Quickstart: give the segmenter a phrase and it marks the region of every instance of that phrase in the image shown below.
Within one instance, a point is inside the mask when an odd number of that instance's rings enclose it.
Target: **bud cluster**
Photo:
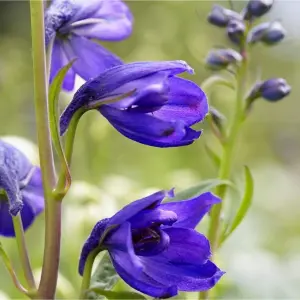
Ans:
[[[257,25],[257,20],[270,11],[274,3],[274,0],[250,0],[240,13],[224,7],[220,5],[214,5],[207,19],[210,24],[222,28],[226,28],[227,37],[234,45],[238,47],[238,51],[228,48],[211,50],[208,54],[205,61],[207,68],[215,71],[225,69],[238,67],[240,62],[246,58],[248,46],[253,46],[259,43],[270,46],[277,44],[284,39],[286,32],[281,23],[278,21],[264,22]],[[282,99],[290,93],[291,88],[283,78],[275,78],[256,83],[252,88],[248,95],[247,100],[249,106],[253,101],[261,97],[268,101],[274,102]]]

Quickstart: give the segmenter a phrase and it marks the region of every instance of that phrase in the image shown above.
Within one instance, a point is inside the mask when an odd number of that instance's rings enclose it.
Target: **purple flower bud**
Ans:
[[[270,22],[263,23],[253,28],[250,32],[247,39],[248,43],[253,44],[257,42],[261,42],[268,45],[272,45],[276,44],[282,40],[285,37],[286,33],[285,29],[283,27],[280,22],[276,21],[274,22],[268,23]]]
[[[255,100],[261,97],[266,100],[271,102],[275,102],[280,100],[290,94],[291,88],[287,83],[285,79],[281,78],[273,78],[263,82],[259,82],[255,84],[247,98],[248,106]]]
[[[214,70],[219,70],[227,68],[229,65],[238,63],[242,60],[242,56],[239,53],[232,49],[214,49],[209,52],[206,59],[206,66],[211,69]]]
[[[246,27],[245,26],[244,22],[241,20],[235,19],[233,19],[229,21],[227,28],[227,34],[230,40],[234,43],[238,45],[241,45],[242,41],[244,40]]]
[[[248,20],[255,18],[260,17],[267,13],[272,7],[274,2],[274,0],[250,0],[245,10],[245,14],[244,17],[247,21]]]
[[[219,5],[214,5],[212,9],[212,10],[208,16],[208,22],[216,26],[221,27],[226,27],[231,19],[241,19],[241,16],[237,13],[236,12],[225,8]]]

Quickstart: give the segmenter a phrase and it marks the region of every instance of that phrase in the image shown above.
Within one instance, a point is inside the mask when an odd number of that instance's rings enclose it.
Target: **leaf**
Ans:
[[[61,141],[59,132],[59,128],[58,121],[59,123],[58,108],[58,102],[61,89],[63,81],[68,71],[72,66],[75,60],[75,58],[62,68],[60,69],[50,85],[49,90],[49,119],[51,135],[53,144],[61,163],[66,175],[66,185],[63,189],[67,190],[71,183],[71,177],[69,167],[65,155]]]
[[[205,148],[205,149],[208,155],[216,167],[219,168],[221,163],[221,160],[217,153],[213,152],[215,151],[211,149],[213,148],[210,148],[206,143]]]
[[[233,232],[240,224],[245,217],[252,203],[254,189],[254,185],[253,178],[249,169],[246,165],[244,170],[245,174],[245,188],[244,195],[236,214],[229,228],[223,235],[221,239],[221,243],[223,243]]]
[[[177,194],[174,198],[170,199],[167,200],[167,202],[182,200],[191,198],[199,195],[205,192],[211,191],[212,190],[216,187],[221,185],[225,185],[232,186],[231,182],[227,180],[214,179],[211,179],[203,181],[201,183],[197,185],[182,191],[178,193]]]
[[[140,300],[146,300],[147,298],[141,294],[133,292],[122,291],[120,292],[116,292],[104,290],[100,288],[96,287],[93,287],[89,290],[106,297],[108,299],[117,300],[122,299],[135,300],[133,299]]]
[[[107,291],[112,289],[115,285],[119,279],[119,277],[114,268],[112,264],[109,256],[108,253],[105,253],[99,263],[95,271],[92,276],[91,281],[91,286],[94,286],[102,290],[106,290]],[[92,291],[88,293],[88,299],[102,299],[104,298],[98,295],[93,291]]]

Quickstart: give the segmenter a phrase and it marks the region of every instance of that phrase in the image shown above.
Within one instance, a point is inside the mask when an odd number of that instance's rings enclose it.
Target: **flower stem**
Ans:
[[[13,223],[18,249],[19,255],[21,262],[22,267],[27,284],[30,290],[34,291],[36,290],[36,286],[31,266],[29,259],[24,233],[22,221],[20,214],[16,215],[18,216],[13,217]]]
[[[247,59],[245,49],[243,52],[243,59],[240,66],[237,71],[237,88],[236,95],[235,110],[231,125],[229,128],[228,138],[224,144],[223,153],[220,166],[218,178],[222,180],[230,179],[231,169],[233,156],[240,128],[243,121],[244,109],[243,96],[245,89],[246,82],[247,64]],[[221,229],[221,216],[222,208],[224,204],[224,199],[226,194],[227,186],[225,185],[221,185],[216,188],[215,194],[221,198],[223,201],[213,207],[211,212],[208,236],[211,246],[211,250],[213,254],[215,253],[218,248],[219,244]],[[208,299],[208,291],[200,293],[199,299]]]
[[[96,249],[90,253],[86,261],[85,265],[84,270],[81,287],[79,300],[80,299],[85,299],[86,293],[90,286],[90,282],[92,273],[92,269],[94,261],[99,251],[100,250]]]
[[[4,249],[3,248],[2,244],[0,242],[0,256],[6,268],[10,275],[15,286],[20,292],[26,295],[28,295],[28,291],[24,288],[18,279],[16,274],[13,268],[9,258]]]
[[[45,241],[44,258],[40,285],[38,291],[39,298],[44,299],[53,299],[55,294],[58,273],[60,250],[61,224],[61,201],[54,201],[52,193],[55,183],[55,172],[53,159],[53,155],[49,125],[48,96],[48,84],[46,62],[44,25],[44,5],[42,0],[30,0],[31,26],[33,63],[34,81],[34,93],[38,142],[40,159],[40,163],[42,171],[43,182],[45,201]]]

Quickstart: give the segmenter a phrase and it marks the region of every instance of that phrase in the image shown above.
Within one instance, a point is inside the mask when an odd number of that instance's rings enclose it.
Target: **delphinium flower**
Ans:
[[[40,168],[32,165],[25,155],[13,146],[1,140],[0,141],[0,235],[11,237],[15,235],[12,219],[12,216],[16,216],[20,212],[24,229],[26,230],[33,222],[37,215],[43,211],[44,207],[44,203],[42,181]]]
[[[75,94],[72,100],[63,113],[60,119],[60,129],[62,135],[66,131],[75,112],[80,109],[88,110],[96,107],[101,114],[123,135],[139,143],[157,147],[173,147],[187,145],[199,138],[201,131],[197,131],[191,128],[192,125],[202,121],[208,112],[208,103],[204,93],[194,82],[175,76],[186,71],[192,73],[192,69],[183,61],[163,61],[161,62],[138,62],[116,66],[104,72],[97,77],[86,82]],[[108,104],[113,99],[126,94],[130,95],[119,101]]]
[[[45,14],[45,26],[46,46],[54,38],[51,66],[50,81],[52,81],[58,70],[68,63],[72,59],[77,58],[77,59],[67,74],[62,87],[67,90],[72,90],[74,86],[75,75],[77,74],[85,80],[98,76],[103,71],[111,67],[121,64],[122,62],[117,56],[107,50],[94,40],[105,41],[120,41],[127,38],[131,34],[133,19],[129,8],[120,0],[53,0]]]
[[[172,297],[180,291],[205,291],[213,287],[224,273],[213,263],[209,259],[211,255],[209,242],[204,235],[197,232],[195,228],[205,214],[209,212],[213,205],[221,201],[211,193],[205,193],[192,199],[175,202],[161,203],[164,198],[173,196],[173,191],[167,192],[161,191],[146,197],[135,201],[126,206],[110,218],[101,220],[97,223],[83,247],[79,264],[79,274],[83,274],[88,255],[93,251],[107,250],[117,272],[124,281],[135,289],[153,297],[162,298]]]

